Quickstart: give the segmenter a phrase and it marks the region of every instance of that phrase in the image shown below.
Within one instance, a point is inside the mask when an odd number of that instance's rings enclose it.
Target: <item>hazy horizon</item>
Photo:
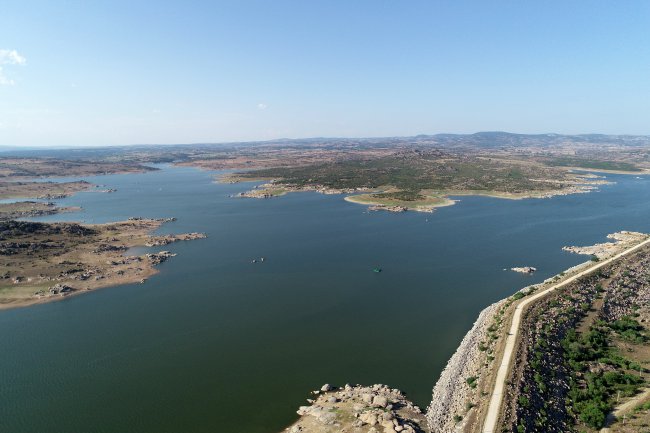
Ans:
[[[650,137],[650,134],[608,134],[596,132],[590,132],[571,134],[566,134],[551,132],[525,133],[506,131],[491,131],[487,130],[467,133],[445,132],[414,134],[416,135],[372,136],[327,136],[319,137],[315,136],[305,137],[282,137],[259,140],[255,140],[200,142],[156,143],[142,143],[83,145],[8,145],[0,144],[0,151],[15,150],[57,150],[82,149],[124,147],[170,146],[190,146],[213,145],[247,144],[252,143],[270,143],[286,141],[339,140],[370,140],[393,139],[405,139],[419,137],[433,137],[443,135],[469,136],[483,134],[503,134],[525,136],[565,136],[569,137],[590,136],[607,136]]]

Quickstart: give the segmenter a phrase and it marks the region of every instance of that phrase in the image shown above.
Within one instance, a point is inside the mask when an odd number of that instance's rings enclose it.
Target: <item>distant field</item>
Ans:
[[[607,161],[573,158],[557,158],[546,162],[546,164],[550,166],[573,167],[601,170],[617,171],[636,172],[643,171],[633,164],[625,162],[615,161]]]

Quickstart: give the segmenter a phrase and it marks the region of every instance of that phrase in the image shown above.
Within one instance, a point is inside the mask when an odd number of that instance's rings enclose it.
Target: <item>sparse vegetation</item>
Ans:
[[[626,162],[577,158],[572,158],[565,157],[561,158],[556,158],[546,161],[546,164],[550,166],[559,166],[583,168],[587,169],[616,171],[637,172],[642,171],[638,167],[631,163]]]
[[[486,158],[448,153],[435,150],[413,149],[375,158],[353,159],[294,167],[267,168],[237,174],[241,177],[280,179],[280,184],[295,188],[310,187],[320,187],[343,190],[366,188],[390,187],[394,190],[372,194],[371,197],[381,200],[396,200],[406,202],[421,201],[432,195],[442,196],[447,193],[478,192],[497,194],[527,194],[532,192],[555,191],[568,187],[577,183],[575,177],[566,171],[540,165],[523,164],[516,161]]]
[[[607,414],[613,407],[612,397],[618,393],[623,396],[632,396],[645,381],[638,376],[630,374],[625,369],[630,367],[630,363],[615,352],[608,343],[610,328],[606,323],[599,321],[584,335],[578,335],[573,329],[568,332],[562,343],[566,358],[571,368],[572,372],[567,402],[572,406],[574,412],[580,420],[590,427],[598,429],[603,427]]]

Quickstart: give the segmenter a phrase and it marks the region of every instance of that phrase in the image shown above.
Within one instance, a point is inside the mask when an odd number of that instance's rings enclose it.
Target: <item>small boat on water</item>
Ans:
[[[376,268],[373,268],[373,272],[378,273],[382,272],[382,268],[378,267],[374,267]]]

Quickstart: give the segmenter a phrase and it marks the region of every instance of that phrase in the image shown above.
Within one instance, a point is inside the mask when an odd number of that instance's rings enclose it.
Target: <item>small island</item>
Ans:
[[[523,267],[513,267],[512,266],[511,271],[525,274],[531,274],[537,271],[537,268],[529,266],[525,266]]]

